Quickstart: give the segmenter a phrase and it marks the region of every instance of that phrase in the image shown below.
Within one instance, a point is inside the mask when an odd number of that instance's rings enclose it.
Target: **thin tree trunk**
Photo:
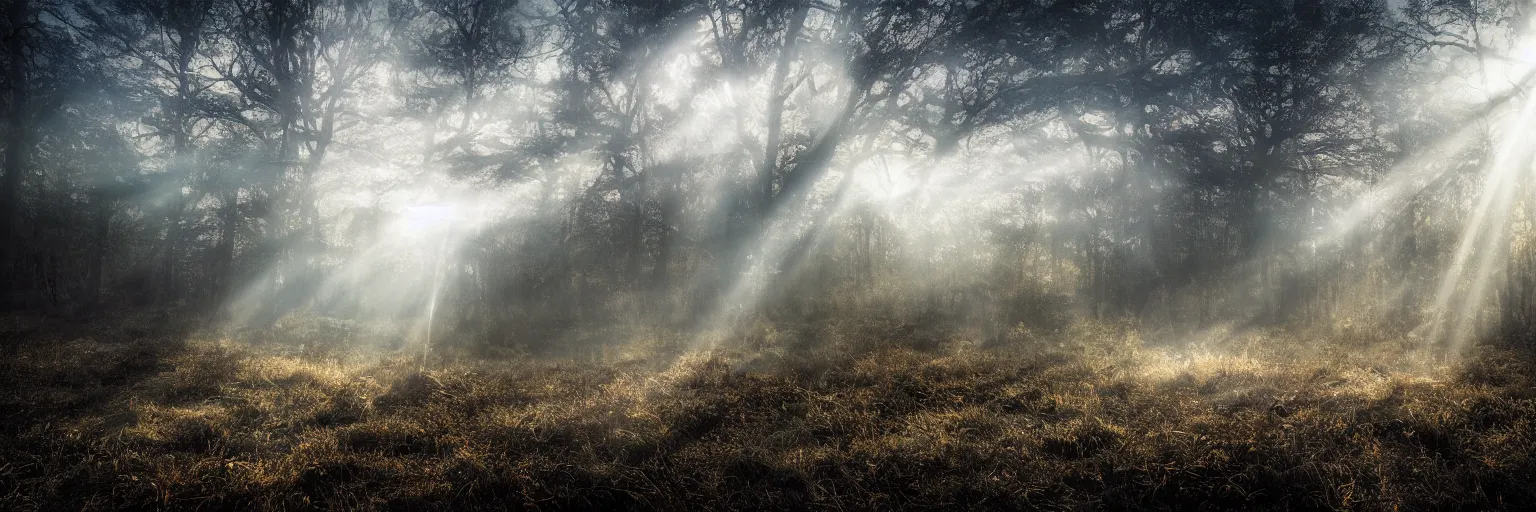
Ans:
[[[216,247],[213,265],[214,287],[214,302],[221,304],[231,296],[232,291],[234,248],[235,237],[238,226],[238,191],[225,191],[221,196],[221,206],[219,211],[220,225],[220,238]]]
[[[177,277],[176,261],[179,250],[178,246],[181,238],[181,219],[185,204],[185,200],[181,187],[182,180],[177,179],[173,184],[175,197],[166,216],[166,228],[163,244],[163,251],[160,266],[160,303],[170,303],[176,301],[180,294]]]
[[[101,302],[100,292],[102,288],[106,253],[107,249],[112,211],[112,203],[105,192],[99,188],[93,192],[95,208],[93,223],[94,242],[87,262],[88,266],[84,304],[87,311],[94,311],[99,309]]]

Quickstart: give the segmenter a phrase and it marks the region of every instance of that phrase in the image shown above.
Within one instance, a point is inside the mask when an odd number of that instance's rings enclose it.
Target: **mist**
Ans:
[[[1443,435],[1465,457],[1507,419],[1511,438],[1531,439],[1526,362],[1536,332],[1535,57],[1531,6],[1523,0],[1033,0],[11,0],[4,15],[0,302],[16,367],[12,405],[67,424],[111,408],[139,419],[100,434],[169,440],[157,427],[204,417],[221,436],[255,427],[173,399],[181,382],[207,381],[225,397],[302,373],[345,414],[316,423],[344,449],[362,424],[427,421],[408,412],[526,379],[578,395],[519,395],[520,405],[561,408],[564,425],[605,415],[580,390],[625,390],[614,409],[660,420],[561,435],[589,454],[624,431],[667,441],[615,458],[637,464],[680,455],[690,423],[656,408],[679,396],[756,396],[781,386],[834,396],[905,378],[928,382],[994,415],[1025,381],[1072,414],[1034,411],[1033,446],[1077,463],[1126,454],[1140,424],[1103,400],[1156,401],[1172,423],[1144,427],[1169,432],[1252,405],[1270,424],[1299,429],[1302,409],[1349,424],[1412,391],[1486,393],[1517,411]],[[1528,459],[1466,470],[1497,490],[1457,501],[1373,487],[1373,505],[1496,508],[1532,495]],[[53,411],[22,376],[94,365],[125,365],[122,376],[78,380],[123,391]],[[844,481],[780,459],[752,459],[753,499],[709,493],[707,508],[772,507],[781,469],[809,482]],[[842,507],[850,495],[872,508],[947,508],[935,484],[907,494],[852,487],[793,491],[817,504]],[[1234,507],[1264,502],[1211,493],[1170,496],[1125,482],[1107,503]],[[533,412],[473,408],[435,438],[547,421]],[[277,473],[225,503],[260,508],[300,506],[274,497],[308,476]],[[355,509],[378,492],[327,480],[301,504]],[[681,487],[636,491],[636,480],[616,483],[639,509],[689,505]],[[1357,507],[1335,476],[1318,477],[1331,488],[1279,508]],[[1044,499],[1059,506],[1090,506],[1081,482],[1054,483]],[[415,490],[404,506],[484,504]],[[37,500],[48,477],[0,472]],[[531,493],[580,509],[574,488]],[[823,424],[808,440],[858,436]],[[489,490],[513,485],[484,475],[467,479]],[[1466,380],[1490,371],[1503,376],[1488,388]],[[93,493],[47,495],[75,505]],[[1346,395],[1371,406],[1331,409]],[[963,428],[932,418],[931,433]],[[281,403],[249,417],[279,418]],[[937,409],[915,404],[904,422]],[[192,371],[223,356],[232,366]],[[562,381],[560,364],[586,380]]]

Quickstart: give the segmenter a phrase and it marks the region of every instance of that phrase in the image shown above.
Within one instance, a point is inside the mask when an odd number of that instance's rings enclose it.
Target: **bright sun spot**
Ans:
[[[450,204],[427,204],[409,206],[403,211],[401,227],[402,235],[417,236],[439,232],[461,220],[456,208]]]

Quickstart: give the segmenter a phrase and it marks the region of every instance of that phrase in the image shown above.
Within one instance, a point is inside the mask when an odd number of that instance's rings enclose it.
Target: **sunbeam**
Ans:
[[[0,510],[587,509],[605,510],[908,509],[1184,509],[1501,510],[1536,501],[1536,143],[1536,39],[1528,0],[9,0],[0,15]]]

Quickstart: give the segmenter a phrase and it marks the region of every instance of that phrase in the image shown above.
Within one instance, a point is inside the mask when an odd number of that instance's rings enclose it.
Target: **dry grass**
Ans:
[[[1517,508],[1536,501],[1536,396],[1529,357],[1490,349],[1449,364],[1393,345],[1350,346],[1261,335],[1224,343],[1220,351],[1193,344],[1169,350],[1144,345],[1131,330],[1082,324],[1057,338],[982,349],[963,334],[871,321],[860,324],[783,331],[765,325],[739,340],[703,350],[648,334],[642,342],[593,352],[582,360],[466,359],[421,372],[407,355],[380,359],[320,357],[200,336],[146,334],[142,328],[116,326],[20,339],[0,364],[0,509],[204,508],[209,509],[501,509],[513,506],[597,509],[872,509],[917,508],[1030,509],[1468,509]]]

